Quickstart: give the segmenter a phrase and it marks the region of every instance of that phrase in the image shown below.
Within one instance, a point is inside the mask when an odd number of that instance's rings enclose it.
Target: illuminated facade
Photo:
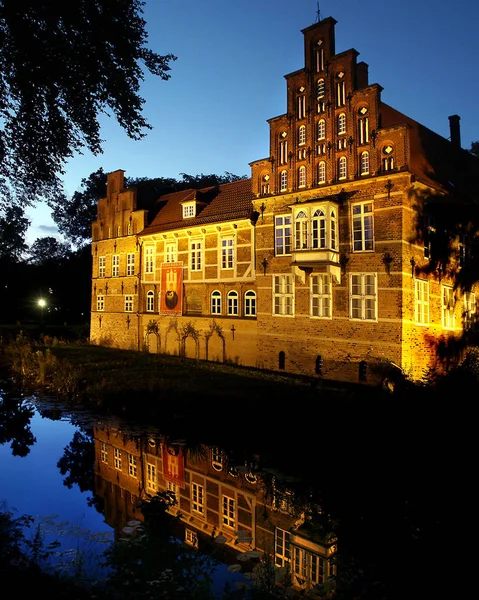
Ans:
[[[91,339],[93,343],[173,354],[330,379],[374,383],[383,380],[392,365],[416,380],[428,369],[438,365],[437,346],[440,341],[458,335],[475,321],[476,303],[474,289],[463,295],[453,289],[453,281],[437,273],[422,275],[429,259],[428,232],[435,231],[432,221],[418,229],[418,222],[427,222],[424,199],[430,194],[447,192],[447,185],[456,180],[458,163],[465,166],[470,155],[460,147],[459,116],[450,116],[451,141],[444,139],[381,101],[381,86],[368,82],[368,65],[357,61],[358,52],[353,49],[335,54],[335,20],[329,17],[303,30],[305,67],[286,76],[288,112],[270,119],[270,156],[251,163],[251,178],[213,188],[174,193],[161,197],[150,211],[139,209],[135,191],[123,189],[123,170],[108,175],[107,197],[98,203],[98,219],[92,224],[93,276]],[[464,244],[456,239],[458,268],[463,256]]]

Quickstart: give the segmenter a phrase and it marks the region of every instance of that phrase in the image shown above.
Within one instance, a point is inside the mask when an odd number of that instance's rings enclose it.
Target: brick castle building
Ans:
[[[451,139],[447,140],[381,101],[381,85],[368,83],[368,65],[358,61],[356,49],[335,53],[335,19],[328,17],[304,29],[304,67],[287,75],[287,113],[270,118],[270,156],[251,162],[251,178],[204,189],[182,191],[161,196],[152,204],[143,206],[135,189],[125,189],[122,169],[108,174],[107,195],[98,202],[98,217],[92,226],[93,279],[92,288],[91,343],[171,354],[339,380],[379,382],[395,368],[418,380],[430,368],[438,367],[438,343],[461,334],[475,320],[476,308],[474,289],[459,293],[446,273],[426,272],[434,221],[427,215],[427,198],[448,192],[473,156],[460,146],[459,116],[449,116]],[[466,242],[459,237],[452,245],[460,269]]]

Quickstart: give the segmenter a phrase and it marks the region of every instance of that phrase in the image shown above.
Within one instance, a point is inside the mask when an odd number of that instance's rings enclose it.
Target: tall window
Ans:
[[[227,312],[229,316],[236,316],[240,313],[239,312],[238,293],[235,291],[229,291],[227,297]]]
[[[165,262],[176,262],[177,260],[177,246],[176,242],[167,242],[165,245]]]
[[[122,463],[121,450],[117,448],[114,448],[114,463],[115,469],[120,470],[122,469]]]
[[[476,298],[475,293],[469,292],[465,292],[463,300],[463,325],[465,330],[471,329],[473,327],[476,320]]]
[[[135,455],[129,454],[128,457],[128,469],[129,475],[133,477],[137,477],[137,458]]]
[[[280,191],[286,191],[287,189],[288,181],[287,172],[286,170],[282,170],[280,174]]]
[[[299,119],[301,119],[305,118],[306,112],[306,99],[305,95],[301,95],[297,97],[298,120]]]
[[[253,290],[249,290],[245,292],[244,299],[244,316],[256,316],[256,294]]]
[[[452,287],[442,286],[442,323],[443,327],[449,329],[454,328],[455,324],[454,305],[454,293]]]
[[[321,184],[326,182],[326,165],[325,161],[321,161],[318,165],[318,184]]]
[[[154,292],[150,290],[150,291],[147,292],[146,297],[146,311],[149,312],[154,312]]]
[[[153,273],[154,271],[154,247],[148,245],[145,249],[145,273]]]
[[[220,447],[212,447],[211,452],[211,460],[212,466],[216,471],[220,471],[223,469],[224,463],[224,454]]]
[[[287,140],[281,140],[279,146],[280,150],[279,155],[279,164],[282,165],[287,164],[288,156],[288,144]]]
[[[337,107],[340,107],[345,106],[346,102],[345,86],[345,82],[343,81],[340,81],[336,82],[336,103]]]
[[[150,463],[147,463],[147,482],[146,480],[147,485],[147,489],[151,490],[156,491],[157,487],[156,466]]]
[[[331,318],[332,295],[331,290],[331,276],[328,274],[310,275],[310,313],[312,317],[327,318]]]
[[[383,155],[382,160],[382,167],[383,171],[389,171],[394,169],[394,147],[389,144],[385,145],[382,150]]]
[[[298,186],[301,187],[305,187],[306,185],[306,168],[305,166],[301,166],[298,170]]]
[[[298,145],[304,145],[306,142],[306,127],[303,125],[299,127],[298,134]]]
[[[202,241],[198,240],[193,240],[191,243],[191,271],[202,271]]]
[[[98,258],[98,277],[105,277],[106,273],[106,257],[103,256]]]
[[[97,295],[97,311],[104,311],[105,306],[104,303],[104,295]]]
[[[377,281],[376,274],[360,273],[362,274],[350,274],[350,318],[352,319],[377,321]]]
[[[289,563],[291,559],[291,541],[290,543],[291,536],[290,532],[277,528],[276,527],[275,534],[275,563],[277,567],[282,567]]]
[[[119,272],[120,256],[118,255],[113,255],[112,258],[112,275],[113,277],[117,277],[119,276]]]
[[[363,175],[368,175],[369,173],[369,152],[366,151],[361,153],[360,158],[360,174]]]
[[[326,124],[324,119],[320,119],[317,124],[317,140],[321,140],[325,139],[326,135]]]
[[[124,303],[125,308],[125,312],[133,312],[133,295],[125,295],[124,302],[125,300],[125,305]]]
[[[317,94],[317,99],[321,99],[324,98],[325,94],[325,80],[321,78],[317,82],[316,88]]]
[[[291,254],[292,219],[291,215],[275,216],[275,256]]]
[[[362,117],[358,119],[358,144],[361,145],[369,143],[369,130],[368,117]]]
[[[127,256],[127,276],[131,276],[135,274],[135,254],[133,253],[128,253]]]
[[[332,250],[337,250],[337,231],[336,212],[335,208],[326,204],[324,207],[299,209],[294,212],[294,246],[295,250],[317,249],[323,249],[328,248]]]
[[[370,202],[366,202],[353,205],[352,210],[353,247],[354,252],[373,250],[373,204]]]
[[[347,177],[347,160],[345,156],[343,156],[339,158],[338,163],[338,177],[340,180],[348,178]]]
[[[234,264],[234,238],[225,238],[221,240],[221,269],[232,269]]]
[[[216,290],[211,293],[211,314],[217,315],[221,315],[221,292],[217,290]]]
[[[308,247],[309,221],[308,214],[304,209],[295,214],[295,250],[307,249]]]
[[[293,279],[292,275],[273,275],[273,315],[293,316]]]
[[[316,72],[319,72],[324,71],[325,65],[324,54],[324,50],[321,46],[316,49]],[[322,41],[318,41],[318,46],[322,44]]]
[[[192,485],[192,510],[203,515],[205,510],[204,507],[204,490],[203,486],[193,482]]]
[[[235,500],[232,498],[223,495],[222,512],[222,519],[223,525],[231,528],[235,528]]]
[[[345,113],[342,113],[338,115],[337,120],[337,133],[338,135],[342,135],[346,133],[346,117]]]
[[[415,279],[415,319],[416,323],[420,324],[425,325],[429,323],[429,285],[428,281],[417,279]]]
[[[101,442],[101,461],[106,464],[108,464],[108,448],[106,443],[105,442]]]

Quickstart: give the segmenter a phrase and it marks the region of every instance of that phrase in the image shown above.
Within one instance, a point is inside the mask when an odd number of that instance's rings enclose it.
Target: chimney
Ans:
[[[450,124],[450,140],[452,144],[456,147],[461,148],[460,129],[460,117],[457,115],[448,116]]]

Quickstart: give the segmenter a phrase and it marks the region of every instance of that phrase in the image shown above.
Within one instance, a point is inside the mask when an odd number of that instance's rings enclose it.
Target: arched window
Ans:
[[[287,190],[288,180],[287,172],[286,170],[282,170],[280,174],[280,191],[285,191]]]
[[[316,249],[321,248],[326,248],[326,215],[322,209],[317,209],[313,214],[311,219],[312,229],[312,248]]]
[[[305,187],[306,185],[306,168],[305,166],[301,166],[298,170],[298,186],[301,187]]]
[[[319,79],[317,82],[317,99],[321,99],[324,98],[325,94],[325,80],[323,79]]]
[[[318,165],[318,184],[321,184],[326,182],[326,163],[322,160]]]
[[[382,171],[389,171],[394,169],[394,149],[392,145],[388,144],[382,149],[383,158],[382,159]]]
[[[236,316],[239,314],[238,305],[238,293],[235,291],[229,291],[227,297],[227,314],[230,316]]]
[[[331,209],[330,218],[330,246],[332,250],[337,250],[337,230],[336,211],[333,209]]]
[[[317,140],[321,140],[325,139],[326,135],[326,127],[325,120],[321,118],[318,122],[317,127]]]
[[[361,175],[365,175],[369,174],[369,152],[366,151],[361,153],[360,158],[360,173]]]
[[[211,314],[221,315],[221,292],[217,290],[216,290],[212,292],[211,297]]]
[[[338,163],[338,177],[340,180],[348,178],[347,177],[347,160],[345,156],[343,156],[339,158]]]
[[[152,291],[148,291],[146,295],[146,311],[149,312],[154,312],[154,292]]]
[[[346,114],[344,113],[340,113],[337,118],[337,131],[338,135],[341,135],[346,133]]]
[[[118,226],[117,231],[117,237],[121,237],[121,226]]]
[[[308,217],[305,211],[301,210],[295,217],[295,249],[297,250],[306,249],[308,246]]]
[[[249,290],[245,292],[244,299],[244,316],[256,316],[256,294],[253,290]]]
[[[303,125],[299,127],[298,132],[298,145],[304,145],[306,142],[306,127]]]
[[[358,120],[358,141],[359,145],[365,144],[369,142],[369,130],[368,117],[360,117]]]

